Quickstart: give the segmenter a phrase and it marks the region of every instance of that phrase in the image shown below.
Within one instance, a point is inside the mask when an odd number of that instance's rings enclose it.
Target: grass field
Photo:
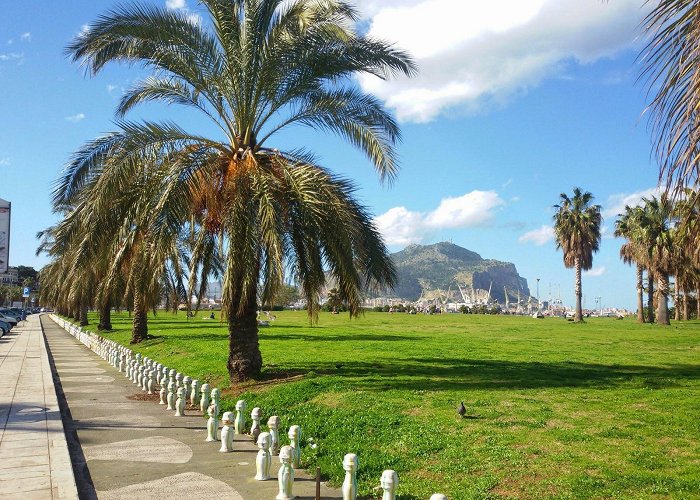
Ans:
[[[226,383],[227,331],[217,320],[191,319],[164,313],[149,317],[149,333],[155,337],[133,348],[165,364],[226,389],[225,410],[231,410],[239,396],[263,410],[264,423],[272,413],[281,416],[283,428],[300,423],[305,437],[319,444],[314,450],[305,442],[303,461],[305,468],[321,467],[324,475],[339,484],[343,480],[342,457],[349,451],[360,455],[360,494],[374,498],[382,469],[393,468],[400,474],[400,499],[427,498],[438,490],[453,499],[514,497],[530,498],[700,498],[700,322],[676,323],[668,329],[601,317],[579,326],[554,317],[539,321],[528,317],[461,315],[412,316],[370,312],[356,321],[322,312],[318,326],[309,327],[305,312],[280,312],[272,326],[260,331],[267,384],[249,386],[242,396]],[[131,324],[125,313],[112,316],[115,330],[105,336],[128,345]],[[467,419],[455,414],[460,400],[468,407]],[[300,375],[284,384],[268,383],[277,377]]]

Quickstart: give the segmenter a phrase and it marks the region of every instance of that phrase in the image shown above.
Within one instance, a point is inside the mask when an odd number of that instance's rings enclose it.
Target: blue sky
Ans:
[[[421,70],[419,78],[384,83],[362,78],[358,83],[384,100],[402,121],[403,141],[399,148],[402,170],[394,186],[381,186],[370,164],[359,154],[333,137],[302,128],[278,138],[280,147],[306,145],[318,153],[327,167],[356,181],[360,199],[370,207],[392,251],[409,244],[448,240],[488,257],[513,262],[534,291],[535,278],[541,278],[540,293],[545,299],[550,287],[571,305],[573,301],[573,271],[566,270],[551,238],[552,207],[562,191],[570,193],[575,185],[591,191],[603,208],[605,238],[583,285],[587,305],[593,307],[593,297],[602,296],[605,306],[634,306],[634,272],[617,258],[621,242],[611,237],[616,212],[656,189],[658,174],[644,117],[645,91],[636,81],[640,66],[635,61],[643,43],[636,28],[644,13],[641,0],[494,0],[487,5],[471,0],[359,0],[364,29],[413,51]],[[71,153],[85,141],[113,128],[113,110],[122,90],[146,74],[139,68],[112,66],[93,79],[63,54],[64,47],[82,28],[115,3],[78,0],[59,2],[30,0],[5,4],[0,24],[0,197],[13,202],[11,263],[41,267],[47,259],[34,256],[36,232],[56,222],[50,208],[51,185]],[[199,128],[198,118],[175,107],[146,106],[131,117],[169,118]],[[199,8],[194,0],[151,1],[155,4],[181,9],[196,18]]]

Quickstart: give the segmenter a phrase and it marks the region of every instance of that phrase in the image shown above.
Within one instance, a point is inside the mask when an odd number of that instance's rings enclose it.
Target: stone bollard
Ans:
[[[218,415],[220,411],[220,399],[221,393],[219,389],[215,388],[211,390],[211,394],[212,404],[216,404],[216,414],[218,417]]]
[[[185,416],[186,395],[186,391],[184,387],[180,387],[177,391],[176,410],[175,416],[180,417]]]
[[[147,384],[147,394],[151,395],[153,392],[154,384],[155,386],[154,379],[156,370],[154,369],[153,369],[149,371],[149,374]]]
[[[140,365],[137,371],[137,375],[135,384],[140,388],[142,386],[145,367],[144,365]]]
[[[182,373],[178,372],[177,371],[175,377],[176,385],[176,389],[178,389],[182,386],[183,380],[184,375]]]
[[[200,390],[201,394],[200,405],[200,410],[203,414],[209,406],[210,402],[210,384],[204,383]]]
[[[397,473],[393,470],[386,470],[382,473],[380,485],[383,490],[382,500],[396,500],[396,491],[398,487],[399,482]]]
[[[244,413],[247,408],[247,403],[243,400],[238,400],[235,407],[236,411],[234,426],[235,433],[240,435],[245,434],[245,417]]]
[[[300,467],[301,450],[300,449],[301,429],[299,425],[294,425],[290,427],[288,432],[288,436],[290,440],[290,446],[292,449],[292,464],[295,469]]]
[[[280,446],[279,434],[279,430],[280,420],[278,416],[271,416],[268,420],[267,424],[271,438],[271,454],[276,456],[279,452]]]
[[[172,369],[170,369],[168,379],[169,379],[169,383],[171,382],[176,385],[174,385],[175,389],[177,389],[176,374],[176,370]]]
[[[192,381],[190,398],[190,402],[192,406],[196,405],[198,401],[197,400],[199,395],[200,389],[201,384],[200,384],[199,380],[196,379]]]
[[[233,450],[233,436],[234,432],[231,426],[233,423],[233,412],[225,412],[222,418],[221,441],[221,447],[219,451],[223,453],[232,452]]]
[[[358,487],[357,482],[358,458],[356,454],[350,453],[345,455],[343,462],[343,467],[346,472],[344,481],[342,487],[343,500],[356,500]]]
[[[159,404],[162,405],[166,405],[167,393],[166,385],[162,384],[159,393],[160,397]]]
[[[119,372],[124,372],[126,367],[126,354],[121,354],[120,358],[119,367]]]
[[[169,368],[167,367],[163,367],[162,370],[161,375],[159,380],[160,380],[159,384],[162,386],[166,386],[167,387],[168,380]]]
[[[175,384],[176,383],[171,380],[168,385],[167,406],[166,410],[175,410]]]
[[[279,456],[281,465],[278,474],[278,478],[279,492],[275,498],[277,500],[292,500],[295,498],[292,491],[294,479],[294,469],[291,464],[292,456],[292,450],[290,446],[284,446],[280,449]]]
[[[439,493],[434,493],[430,498],[430,500],[448,500],[447,496],[443,494]]]
[[[218,408],[216,404],[212,404],[207,408],[207,413],[209,416],[207,423],[207,436],[206,441],[209,442],[218,441],[218,413]]]
[[[183,379],[183,386],[185,389],[185,399],[189,398],[191,391],[192,378],[189,376],[184,376]]]
[[[270,451],[270,435],[267,431],[259,434],[257,441],[259,451],[256,458],[256,473],[255,480],[262,481],[270,479],[271,456]]]
[[[252,424],[250,433],[253,438],[253,440],[256,444],[261,431],[260,427],[261,411],[260,407],[254,407],[251,413]]]
[[[148,388],[148,383],[149,379],[152,369],[148,367],[144,368],[143,376],[141,382],[141,389],[145,392],[147,392]]]

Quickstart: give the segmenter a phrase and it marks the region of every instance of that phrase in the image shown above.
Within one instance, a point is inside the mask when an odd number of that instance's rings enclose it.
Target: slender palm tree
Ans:
[[[673,205],[668,196],[664,196],[660,198],[652,197],[643,199],[644,204],[640,213],[639,223],[643,234],[643,240],[646,250],[646,258],[650,268],[653,272],[657,283],[656,294],[657,309],[656,314],[657,323],[663,325],[669,325],[668,308],[669,276],[673,271],[673,264],[674,246],[672,224]]]
[[[398,125],[378,100],[356,88],[353,77],[361,73],[386,78],[396,74],[412,75],[416,68],[408,55],[389,44],[355,32],[357,13],[347,3],[335,0],[201,0],[207,15],[200,23],[183,13],[135,3],[112,10],[93,23],[68,47],[68,53],[95,75],[112,60],[144,65],[155,73],[127,91],[116,110],[121,118],[139,103],[154,101],[183,105],[199,112],[214,124],[219,134],[211,137],[187,131],[173,123],[119,122],[119,130],[90,142],[75,155],[60,181],[62,201],[67,202],[97,170],[128,186],[130,163],[157,160],[171,169],[158,193],[149,193],[161,217],[152,224],[181,226],[190,220],[198,231],[206,231],[220,242],[224,261],[223,300],[229,328],[228,372],[233,381],[243,381],[259,375],[262,366],[256,317],[258,300],[270,303],[288,271],[294,274],[308,303],[312,322],[318,314],[318,292],[330,274],[346,297],[352,316],[359,313],[363,288],[394,283],[395,270],[368,211],[353,199],[354,184],[328,172],[307,149],[278,150],[268,144],[277,134],[297,124],[334,133],[360,149],[372,161],[381,179],[391,181],[397,173],[395,146],[400,137]]]
[[[576,307],[574,321],[579,322],[583,321],[582,303],[581,271],[591,269],[593,261],[593,253],[598,251],[601,238],[601,228],[602,218],[600,205],[592,205],[593,195],[589,192],[582,192],[580,188],[575,187],[571,198],[565,193],[560,193],[560,203],[554,206],[557,211],[554,216],[554,230],[557,249],[562,249],[565,267],[575,269],[575,285]]]
[[[619,214],[616,222],[615,237],[624,237],[627,241],[620,247],[620,256],[626,264],[636,264],[637,313],[637,321],[644,324],[643,281],[643,274],[645,267],[645,253],[642,241],[643,234],[639,225],[639,220],[641,209],[638,207],[625,206],[625,214]]]

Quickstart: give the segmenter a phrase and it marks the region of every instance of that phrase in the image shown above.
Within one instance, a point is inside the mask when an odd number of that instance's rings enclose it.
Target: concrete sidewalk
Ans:
[[[38,315],[30,315],[28,319],[13,329],[10,334],[0,338],[0,496],[5,499],[77,499],[78,496],[68,451],[44,338]]]
[[[238,500],[273,500],[277,494],[278,457],[273,457],[272,480],[254,481],[257,449],[249,436],[235,436],[234,453],[218,453],[220,443],[206,442],[205,419],[192,409],[186,417],[175,417],[173,412],[158,404],[158,396],[147,396],[120,372],[82,344],[48,317],[42,317],[44,329],[60,383],[56,388],[65,395],[64,423],[69,439],[81,498],[146,500],[163,496],[180,499],[212,498]],[[297,471],[294,492],[298,499],[315,499],[315,481],[301,471]],[[322,499],[341,499],[343,494],[322,485]]]

